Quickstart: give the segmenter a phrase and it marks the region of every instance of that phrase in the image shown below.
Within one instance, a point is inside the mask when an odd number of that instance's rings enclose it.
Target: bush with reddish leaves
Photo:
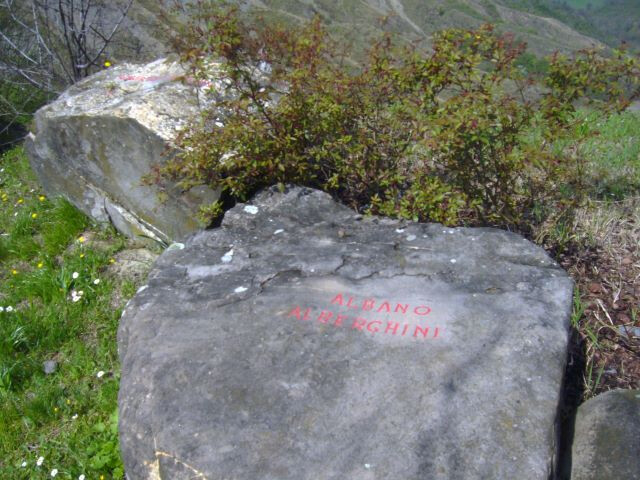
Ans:
[[[221,188],[225,198],[243,200],[262,187],[274,184],[296,183],[325,190],[359,211],[444,223],[488,224],[520,229],[544,219],[549,209],[575,202],[581,193],[579,161],[571,158],[570,148],[557,148],[571,139],[576,103],[584,100],[605,111],[624,108],[637,93],[640,75],[639,61],[619,51],[605,57],[592,50],[580,52],[570,59],[560,55],[553,56],[545,73],[530,78],[518,62],[526,47],[507,35],[498,35],[489,24],[473,31],[447,30],[435,35],[430,52],[411,46],[395,47],[388,35],[372,46],[364,63],[356,67],[328,35],[319,18],[299,27],[244,23],[234,8],[208,7],[201,1],[199,13],[175,41],[183,58],[197,81],[209,79],[212,62],[219,63],[227,90],[214,92],[218,97],[215,107],[204,111],[202,119],[178,139],[185,152],[161,171],[165,178],[178,179],[184,188],[203,183]],[[219,203],[205,210],[211,215],[221,213]]]

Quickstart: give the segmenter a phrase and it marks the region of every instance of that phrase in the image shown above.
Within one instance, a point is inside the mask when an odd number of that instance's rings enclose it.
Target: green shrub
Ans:
[[[178,139],[185,152],[161,171],[165,178],[178,179],[185,188],[201,183],[221,187],[225,197],[243,200],[262,187],[274,184],[296,183],[326,190],[359,211],[450,223],[487,223],[518,227],[532,220],[529,212],[545,211],[544,206],[576,198],[580,172],[567,150],[553,147],[571,135],[576,101],[587,97],[603,109],[623,108],[638,86],[638,62],[619,51],[607,58],[587,50],[570,59],[557,55],[549,59],[543,94],[517,63],[526,49],[509,35],[497,35],[490,25],[472,31],[446,30],[433,37],[433,53],[426,55],[413,47],[396,49],[388,35],[372,46],[365,63],[358,69],[348,64],[339,46],[330,39],[318,18],[298,28],[243,24],[234,8],[203,8],[190,27],[177,38],[177,45],[197,81],[221,75],[227,81],[223,91],[212,91],[218,102],[204,113],[201,121]],[[209,214],[220,213],[221,204],[204,209]],[[537,132],[539,142],[531,142],[531,131]]]

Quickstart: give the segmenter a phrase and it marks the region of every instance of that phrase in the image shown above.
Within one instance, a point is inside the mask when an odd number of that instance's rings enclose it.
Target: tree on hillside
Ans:
[[[4,134],[14,125],[21,122],[40,105],[69,85],[89,75],[103,64],[107,50],[128,12],[134,0],[107,3],[103,0],[0,0],[0,69],[2,73],[0,83],[0,135]]]

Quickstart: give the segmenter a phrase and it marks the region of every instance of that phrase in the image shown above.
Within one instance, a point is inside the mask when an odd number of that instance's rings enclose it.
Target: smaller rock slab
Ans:
[[[181,248],[165,250],[150,273],[148,283],[131,301],[121,319],[118,342],[122,369],[119,399],[121,445],[128,479],[329,480],[447,480],[510,479],[548,480],[554,469],[556,448],[556,418],[565,363],[573,283],[543,250],[515,234],[493,229],[454,228],[360,216],[315,189],[293,188],[283,193],[271,189],[227,212],[220,228],[196,234]]]
[[[640,480],[640,390],[624,390],[620,389],[607,392],[590,399],[578,408],[576,417],[574,439],[572,450],[572,469],[571,480]]]

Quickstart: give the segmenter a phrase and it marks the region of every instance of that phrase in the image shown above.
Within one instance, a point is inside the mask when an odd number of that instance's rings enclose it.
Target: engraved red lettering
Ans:
[[[304,315],[302,320],[306,320],[305,321],[309,320],[309,314],[311,309],[309,308],[307,308],[304,313]]]
[[[337,304],[342,306],[343,304],[343,298],[341,294],[338,294],[331,302],[331,304]]]
[[[357,305],[353,305],[353,298],[351,297],[349,297],[349,299],[346,305],[349,308],[358,309],[358,307]]]
[[[366,326],[367,322],[367,320],[359,317],[357,317],[354,321],[352,325],[352,329],[357,329],[361,331]]]
[[[369,322],[367,326],[367,330],[373,333],[375,333],[379,331],[379,328],[376,326],[372,328],[372,325],[377,324],[377,325],[381,325],[383,323],[380,321],[376,321],[378,320],[370,322]]]
[[[301,315],[301,310],[299,306],[297,306],[286,316],[289,317],[294,316],[299,320],[303,319],[302,318]]]
[[[438,337],[439,329],[439,327],[435,327],[435,333],[433,337],[434,339]]]
[[[397,313],[400,311],[404,314],[406,314],[409,304],[401,304],[397,303],[394,312]]]
[[[375,305],[375,299],[365,299],[363,302],[362,309],[366,311],[369,311],[373,309]]]
[[[326,323],[333,317],[333,313],[332,312],[323,310],[317,318],[317,321],[322,323]]]
[[[425,327],[424,329],[419,326],[416,326],[415,328],[414,335],[412,336],[416,337],[418,336],[418,332],[422,333],[424,339],[425,338],[426,338],[428,334],[429,330],[429,327]]]
[[[408,324],[405,324],[402,332],[402,336],[404,336],[406,333],[409,326]]]
[[[334,322],[334,326],[342,326],[342,322],[347,319],[347,316],[340,314],[338,314]]]
[[[390,330],[392,331],[392,335],[395,335],[400,325],[400,324],[396,322],[392,322],[388,321],[387,324],[385,331],[385,335],[387,332],[388,334]]]
[[[419,307],[415,307],[414,312],[416,315],[420,315],[423,316],[427,315],[431,312],[431,308],[427,306],[417,306]]]
[[[388,301],[384,301],[377,310],[378,313],[385,311],[388,313],[392,312],[391,311],[390,305]]]

